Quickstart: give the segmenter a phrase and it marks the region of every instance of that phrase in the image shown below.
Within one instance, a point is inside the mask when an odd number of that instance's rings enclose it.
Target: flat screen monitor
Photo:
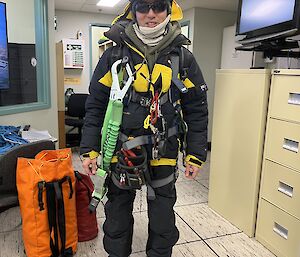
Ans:
[[[291,36],[299,34],[299,4],[300,0],[240,0],[239,5],[236,34],[237,36],[237,41],[244,43],[269,39]]]
[[[3,89],[8,89],[9,87],[9,76],[8,55],[8,46],[7,48],[8,43],[7,32],[6,11],[6,4],[1,2],[0,3],[0,90]]]

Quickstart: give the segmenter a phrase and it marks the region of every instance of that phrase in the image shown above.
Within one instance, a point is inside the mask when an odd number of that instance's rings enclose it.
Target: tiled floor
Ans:
[[[207,206],[209,186],[209,159],[196,180],[185,180],[182,166],[179,178],[176,185],[177,188],[178,198],[175,208],[177,226],[180,232],[180,238],[173,251],[173,257],[213,257],[217,256],[222,257],[274,257],[274,255],[261,245],[254,239],[248,237],[238,229]],[[18,256],[25,257],[22,239],[21,220],[18,206],[0,214],[0,257],[13,257]],[[133,253],[130,257],[147,257],[144,251],[147,237],[147,218],[146,191],[144,188],[142,192],[138,192],[135,203],[134,214],[135,222],[133,244]],[[97,209],[97,216],[100,232],[97,238],[91,241],[79,244],[76,256],[85,257],[106,257],[107,255],[103,249],[102,240],[103,233],[101,229],[104,219],[103,205]],[[73,163],[76,170],[82,170],[80,162],[76,156]]]

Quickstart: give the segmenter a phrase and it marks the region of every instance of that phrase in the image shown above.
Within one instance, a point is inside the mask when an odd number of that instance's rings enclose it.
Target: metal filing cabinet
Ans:
[[[261,171],[265,130],[267,117],[267,112],[271,74],[270,70],[217,70],[214,106],[212,137],[212,147],[210,173],[209,206],[249,236],[253,238],[255,231],[255,227]]]
[[[272,79],[267,126],[260,193],[257,221],[256,234],[256,239],[279,257],[300,257],[300,148],[300,70],[274,70],[272,73]]]

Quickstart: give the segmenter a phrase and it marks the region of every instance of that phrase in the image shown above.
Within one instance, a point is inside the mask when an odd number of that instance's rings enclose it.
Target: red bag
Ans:
[[[89,176],[75,171],[76,181],[76,201],[77,217],[78,237],[78,241],[81,242],[91,240],[98,236],[98,228],[96,216],[96,212],[90,212],[88,208],[90,202],[92,197],[92,193],[94,189],[93,183]]]

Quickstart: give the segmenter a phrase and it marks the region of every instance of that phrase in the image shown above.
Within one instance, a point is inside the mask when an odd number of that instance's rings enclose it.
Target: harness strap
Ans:
[[[152,188],[159,188],[168,184],[174,181],[175,177],[175,176],[176,175],[172,174],[167,177],[162,179],[154,180],[151,181],[150,184]]]
[[[154,135],[145,135],[136,137],[131,140],[128,140],[128,136],[120,132],[119,135],[119,140],[123,142],[122,147],[125,150],[129,150],[135,148],[135,147],[147,144],[154,144],[155,140]],[[170,128],[169,127],[167,134],[168,135],[167,137],[169,138],[173,136],[178,134],[178,126],[174,126]]]
[[[165,178],[156,180],[151,180],[150,175],[147,170],[144,174],[146,178],[147,184],[146,182],[147,190],[147,196],[148,200],[155,200],[156,198],[155,192],[154,189],[162,187],[174,181],[175,180],[175,176],[176,175],[172,174]],[[112,181],[119,189],[128,190],[132,189],[130,186],[124,185],[121,186],[119,182],[119,181],[114,174],[113,172],[111,176]]]
[[[156,199],[156,195],[154,190],[155,188],[159,188],[164,186],[167,185],[175,180],[175,176],[176,175],[172,174],[165,178],[156,180],[151,180],[149,173],[148,175],[147,173],[146,180],[149,182],[146,184],[147,188],[147,198],[150,200],[154,200]]]
[[[172,81],[175,85],[180,91],[182,93],[187,93],[188,91],[188,90],[181,80],[178,77],[179,71],[179,67],[180,57],[177,55],[171,55],[170,59],[171,59],[172,78]]]
[[[135,103],[139,103],[141,106],[148,107],[151,105],[152,99],[151,97],[144,96],[134,90],[132,90],[130,97],[130,101]],[[159,104],[162,105],[168,102],[169,102],[169,96],[167,92],[159,97]]]

